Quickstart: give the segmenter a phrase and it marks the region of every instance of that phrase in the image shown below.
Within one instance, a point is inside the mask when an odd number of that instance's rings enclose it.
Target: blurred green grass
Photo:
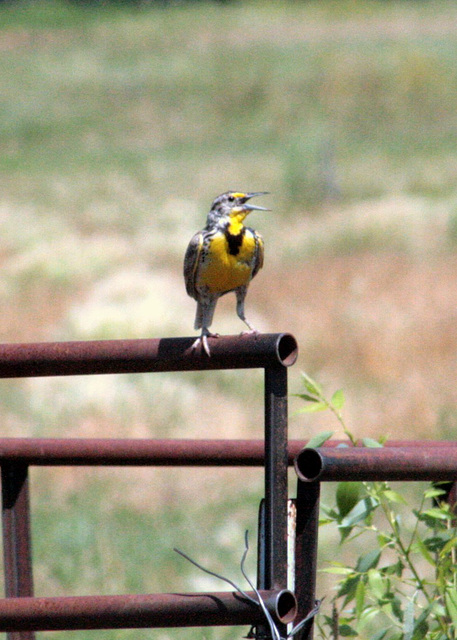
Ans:
[[[194,199],[206,207],[214,192],[213,181],[267,183],[286,215],[305,205],[317,206],[335,193],[344,200],[382,195],[399,189],[412,194],[433,195],[454,192],[453,151],[456,141],[456,41],[443,24],[441,30],[430,29],[428,21],[454,17],[453,5],[430,3],[440,11],[438,18],[429,3],[381,6],[378,12],[363,12],[364,2],[355,3],[352,11],[332,13],[329,5],[286,3],[273,7],[260,3],[219,7],[205,3],[161,9],[79,8],[53,4],[46,11],[35,4],[2,8],[2,97],[0,105],[1,170],[20,194],[28,194],[49,207],[59,194],[65,203],[81,208],[81,197],[92,198],[121,172],[128,190],[144,190],[158,207],[171,195]],[[449,169],[437,180],[431,168],[437,160]],[[129,214],[136,219],[149,209],[144,201]],[[59,185],[42,185],[53,175]],[[119,223],[128,225],[123,214],[118,210]],[[73,211],[76,224],[82,212]]]
[[[77,477],[82,471],[72,474],[73,486],[68,486],[68,471],[64,470],[52,478],[44,471],[33,472],[32,478],[54,499],[33,504],[34,555],[39,559],[35,566],[35,582],[37,591],[49,595],[75,595],[135,593],[188,592],[227,590],[225,583],[201,572],[173,551],[174,547],[188,553],[204,565],[238,582],[242,581],[239,569],[239,549],[243,549],[244,526],[251,530],[251,543],[255,548],[255,529],[258,504],[260,496],[258,489],[247,489],[241,501],[237,494],[226,494],[223,500],[212,498],[200,501],[193,500],[192,507],[183,508],[182,494],[177,487],[204,473],[167,470],[166,475],[149,469],[142,474],[142,488],[138,484],[136,496],[131,487],[131,472],[115,472],[117,481],[113,483],[113,471],[84,472],[84,480]],[[190,638],[197,630],[139,630],[86,631],[39,634],[42,638],[124,638],[173,637]],[[204,630],[204,638],[234,637],[233,629],[210,629]],[[222,484],[228,480],[214,470],[204,471],[207,483],[211,477]],[[247,564],[250,575],[255,576],[256,567],[255,552],[251,551]],[[60,494],[53,485],[60,480],[67,489]],[[246,478],[253,477],[248,471]]]
[[[452,352],[453,316],[443,317],[440,299],[452,297],[452,287],[430,304],[441,317],[412,318],[398,312],[398,300],[409,300],[402,286],[438,292],[439,258],[448,259],[446,274],[452,273],[456,244],[457,6],[451,2],[246,2],[223,5],[202,2],[169,6],[84,6],[54,2],[0,3],[0,219],[2,275],[0,331],[3,341],[142,337],[191,334],[195,303],[185,298],[180,265],[188,239],[202,224],[212,198],[228,188],[270,191],[271,214],[250,221],[267,239],[267,263],[253,285],[248,304],[264,329],[296,331],[305,359],[353,395],[350,418],[389,422],[382,412],[407,406],[400,415],[414,418],[426,434],[435,412],[438,429],[455,422]],[[263,485],[258,473],[173,471],[92,474],[87,471],[33,471],[36,587],[38,595],[204,588],[205,578],[170,553],[174,544],[221,573],[236,577],[245,526],[255,538],[256,509]],[[200,374],[2,382],[0,388],[2,436],[260,437],[262,433],[262,379],[256,372]],[[96,631],[96,638],[195,637],[195,631]],[[395,360],[395,344],[408,345],[409,325],[424,350],[416,354],[420,373],[407,353]],[[217,331],[237,331],[231,299],[218,306]],[[369,276],[378,273],[399,290],[396,298],[377,290]],[[238,637],[240,630],[201,631],[204,638]],[[443,340],[427,353],[424,327]],[[42,634],[43,638],[89,637],[87,633]],[[376,322],[386,325],[390,340],[378,339]],[[311,429],[294,424],[293,435],[306,437]],[[435,363],[441,377],[431,380],[434,355],[445,357]],[[436,267],[428,281],[421,270],[429,262]],[[373,291],[376,312],[363,306]],[[425,407],[428,391],[437,405]],[[340,299],[344,285],[348,301],[345,307]],[[355,256],[354,268],[342,261]]]

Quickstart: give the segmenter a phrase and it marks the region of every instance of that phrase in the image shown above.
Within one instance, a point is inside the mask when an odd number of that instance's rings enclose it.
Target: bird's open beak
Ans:
[[[267,208],[253,205],[249,203],[247,203],[247,200],[252,199],[250,198],[257,196],[266,195],[270,192],[250,192],[252,193],[247,193],[243,199],[244,200],[243,205],[243,209],[249,211],[257,210],[262,211],[270,211]]]

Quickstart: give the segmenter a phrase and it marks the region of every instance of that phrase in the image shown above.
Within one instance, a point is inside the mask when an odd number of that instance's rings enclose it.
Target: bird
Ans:
[[[250,282],[262,267],[264,260],[264,243],[260,233],[242,223],[251,211],[269,211],[265,208],[248,203],[251,198],[267,194],[269,192],[247,192],[227,191],[214,199],[203,230],[197,232],[191,239],[185,254],[183,271],[187,294],[197,301],[197,307],[194,328],[201,329],[201,334],[192,345],[192,351],[201,346],[209,358],[211,354],[208,342],[209,337],[219,337],[209,331],[218,299],[229,292],[235,292],[237,316],[247,325],[249,331],[244,333],[259,333],[246,318],[244,309],[245,299]]]

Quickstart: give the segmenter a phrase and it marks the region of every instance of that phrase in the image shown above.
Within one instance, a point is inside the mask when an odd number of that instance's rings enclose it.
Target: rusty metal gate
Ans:
[[[287,474],[289,462],[287,444],[287,367],[295,362],[297,355],[296,341],[290,334],[267,334],[258,336],[222,337],[213,343],[211,357],[191,350],[192,338],[55,343],[0,345],[0,378],[126,373],[264,368],[265,437],[263,441],[229,441],[66,439],[0,439],[0,461],[2,473],[2,504],[6,598],[0,600],[0,631],[6,631],[10,640],[33,640],[35,631],[45,630],[228,625],[256,625],[260,628],[266,622],[261,608],[238,594],[229,592],[202,594],[165,594],[38,598],[33,593],[28,469],[32,465],[201,465],[262,465],[265,470],[265,486],[258,582],[258,587],[267,608],[281,629],[296,616],[296,602],[293,593],[287,590]]]
[[[391,441],[382,449],[338,448],[339,441],[330,442],[319,450],[304,448],[305,442],[287,440],[287,367],[295,362],[297,355],[296,341],[290,334],[269,334],[260,336],[222,337],[212,345],[211,358],[190,351],[193,338],[0,345],[0,378],[252,368],[264,368],[265,436],[263,440],[44,439],[12,438],[0,439],[5,585],[6,597],[0,600],[0,632],[7,632],[9,640],[34,640],[34,631],[119,628],[254,625],[257,629],[257,637],[271,637],[261,608],[237,593],[225,592],[40,598],[33,596],[28,470],[30,466],[118,465],[127,466],[257,466],[265,468],[265,495],[259,520],[258,570],[257,587],[282,636],[287,635],[287,623],[303,620],[314,609],[317,554],[320,483],[324,481],[359,480],[445,480],[453,482],[457,476],[457,442]],[[293,545],[288,544],[288,516],[287,471],[293,463],[298,476],[296,498],[288,504],[293,516]],[[312,616],[294,638],[310,640],[312,636]],[[293,568],[291,584],[287,577],[288,545]],[[455,488],[449,497],[455,502]]]

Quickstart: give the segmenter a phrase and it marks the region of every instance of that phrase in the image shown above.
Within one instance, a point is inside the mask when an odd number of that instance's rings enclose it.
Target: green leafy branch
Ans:
[[[313,379],[307,374],[302,372],[302,378],[306,393],[293,394],[308,403],[308,404],[296,413],[312,413],[325,410],[330,410],[336,418],[342,427],[345,434],[350,440],[353,445],[357,443],[347,428],[341,412],[345,402],[344,392],[340,389],[334,392],[329,401],[324,394],[322,386]],[[320,437],[319,441],[324,437],[322,444],[332,436],[334,432],[324,432]],[[310,446],[321,446],[312,443]]]
[[[335,495],[335,506],[322,506],[321,525],[336,525],[340,535],[340,545],[349,544],[359,538],[356,549],[364,549],[360,555],[355,549],[356,559],[349,565],[334,561],[323,572],[335,576],[336,582],[331,615],[320,614],[316,624],[323,639],[337,640],[341,637],[368,637],[372,640],[457,640],[457,536],[455,507],[448,503],[443,488],[433,485],[424,491],[418,508],[413,508],[403,494],[394,490],[385,482],[347,482],[338,483]],[[344,396],[341,390],[335,392],[328,401],[322,387],[307,375],[303,374],[305,392],[297,395],[307,403],[301,412],[308,413],[328,409],[335,416],[352,445],[358,444],[344,421],[341,411],[344,405]],[[310,439],[307,447],[320,447],[330,439],[334,432],[326,431]],[[359,443],[368,447],[381,447],[384,442],[366,438]]]

